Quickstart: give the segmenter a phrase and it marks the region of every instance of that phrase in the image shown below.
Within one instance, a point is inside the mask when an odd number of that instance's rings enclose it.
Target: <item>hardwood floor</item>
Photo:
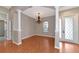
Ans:
[[[32,53],[30,52],[35,53],[49,53],[47,52],[53,53],[51,52],[55,53],[60,51],[59,50],[54,48],[54,38],[42,37],[38,36],[34,36],[27,39],[24,39],[22,44],[18,46],[14,44],[10,41],[7,41],[0,43],[0,52],[11,52],[9,53],[14,52],[21,52],[26,53],[27,52]]]
[[[54,46],[55,42],[54,44],[55,39],[53,38],[46,37],[38,36],[34,36],[27,39],[25,39],[21,42],[24,42],[22,44],[18,46],[14,44],[10,41],[8,41],[0,42],[0,53],[60,53],[58,52],[63,53],[79,53],[79,45],[77,44],[70,43],[66,42],[61,42],[60,41],[61,45],[60,49],[58,49],[54,48]]]
[[[61,44],[60,51],[60,52],[65,53],[79,53],[79,44],[72,43],[66,42],[59,42],[61,43],[60,46]]]

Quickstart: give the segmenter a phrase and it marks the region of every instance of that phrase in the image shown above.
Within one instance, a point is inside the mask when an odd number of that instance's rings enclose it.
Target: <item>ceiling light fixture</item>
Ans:
[[[39,14],[38,12],[37,21],[36,22],[40,24],[41,22],[40,12]]]

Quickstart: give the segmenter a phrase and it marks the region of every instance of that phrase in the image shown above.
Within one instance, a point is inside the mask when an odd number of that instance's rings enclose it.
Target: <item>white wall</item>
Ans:
[[[35,35],[36,28],[35,27],[35,22],[33,18],[28,17],[28,16],[23,14],[22,12],[21,14],[21,39],[23,39],[29,37],[33,35]]]
[[[39,35],[50,36],[51,37],[55,36],[55,16],[48,16],[50,17],[46,17],[42,19],[42,23],[38,24],[37,22],[36,24],[36,34]],[[48,32],[47,33],[43,32],[43,23],[44,21],[48,21]]]

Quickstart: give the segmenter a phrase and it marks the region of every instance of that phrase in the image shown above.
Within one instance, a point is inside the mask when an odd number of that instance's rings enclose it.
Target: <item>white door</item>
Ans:
[[[63,16],[62,19],[61,23],[62,25],[61,24],[62,29],[61,32],[62,40],[70,42],[73,42],[74,40],[74,16]]]

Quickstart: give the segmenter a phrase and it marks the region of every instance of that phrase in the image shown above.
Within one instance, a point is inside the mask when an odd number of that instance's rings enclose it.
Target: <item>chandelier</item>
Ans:
[[[39,14],[38,12],[37,21],[36,22],[40,24],[41,22],[40,12]]]

